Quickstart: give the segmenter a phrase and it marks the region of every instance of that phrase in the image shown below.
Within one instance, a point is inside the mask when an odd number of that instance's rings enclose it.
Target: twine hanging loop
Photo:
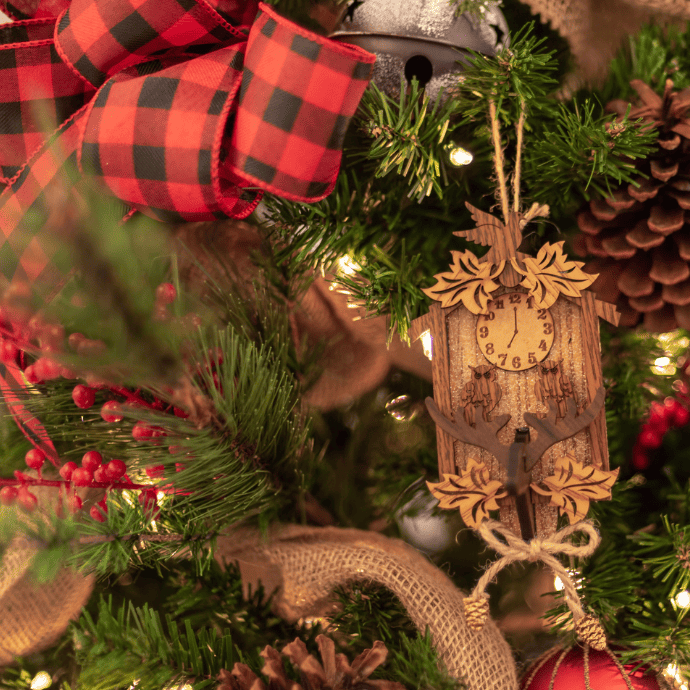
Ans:
[[[590,521],[582,521],[564,528],[545,539],[534,538],[530,542],[526,542],[501,523],[491,520],[485,520],[478,528],[479,534],[490,547],[500,554],[501,558],[490,565],[479,580],[471,595],[464,600],[465,611],[470,627],[476,631],[481,630],[488,615],[488,596],[485,591],[487,586],[503,568],[517,561],[542,562],[550,568],[554,574],[559,576],[563,584],[565,600],[572,614],[576,630],[581,640],[596,650],[603,650],[606,646],[606,638],[602,627],[595,617],[585,614],[575,585],[570,574],[556,556],[562,554],[570,556],[587,557],[593,554],[602,539]],[[576,532],[584,533],[590,538],[583,545],[575,545],[566,540]],[[504,543],[497,535],[503,536]]]

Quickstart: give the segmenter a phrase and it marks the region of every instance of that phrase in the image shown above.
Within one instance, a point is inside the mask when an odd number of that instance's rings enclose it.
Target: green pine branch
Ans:
[[[92,617],[88,611],[84,611],[78,623],[73,625],[77,661],[80,667],[77,687],[92,690],[125,690],[133,684],[144,690],[160,690],[175,683],[182,684],[187,680],[200,690],[215,687],[217,674],[224,668],[232,668],[235,662],[244,660],[228,635],[220,635],[207,628],[193,629],[188,619],[177,623],[170,614],[165,615],[165,626],[159,613],[148,606],[136,607],[130,601],[114,609],[111,596],[107,601],[103,596],[99,602],[97,618]]]
[[[383,178],[393,172],[406,178],[409,189],[407,196],[420,202],[433,191],[440,197],[444,196],[441,181],[447,186],[446,162],[447,152],[444,145],[447,136],[454,128],[450,121],[461,112],[461,104],[458,99],[440,94],[432,105],[429,96],[420,91],[418,82],[415,78],[410,82],[408,94],[405,78],[401,75],[400,95],[395,99],[383,93],[373,82],[363,95],[356,119],[360,130],[373,141],[360,153],[355,153],[353,160],[377,161],[374,177]]]

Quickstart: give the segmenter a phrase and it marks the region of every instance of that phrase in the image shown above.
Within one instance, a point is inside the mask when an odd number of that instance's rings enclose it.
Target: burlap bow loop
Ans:
[[[593,554],[602,539],[590,521],[582,521],[564,528],[545,539],[536,539],[526,542],[501,523],[490,520],[482,522],[477,531],[488,545],[501,555],[501,558],[491,564],[483,574],[470,596],[464,602],[468,619],[472,619],[472,628],[480,631],[488,612],[488,597],[485,592],[486,588],[503,568],[517,561],[544,562],[563,583],[564,599],[572,614],[576,629],[581,639],[595,649],[602,649],[607,645],[603,629],[593,616],[585,614],[576,587],[570,574],[556,556],[561,554],[569,556],[587,557]],[[589,540],[580,546],[566,540],[577,532],[586,534]],[[505,541],[500,540],[497,535],[501,536]]]

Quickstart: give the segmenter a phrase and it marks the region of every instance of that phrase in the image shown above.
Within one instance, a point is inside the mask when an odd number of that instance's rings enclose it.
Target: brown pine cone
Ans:
[[[685,210],[690,210],[690,120],[685,117],[690,106],[690,88],[674,93],[672,81],[667,80],[662,98],[640,80],[630,83],[640,96],[640,103],[631,109],[630,120],[641,117],[652,126],[659,128],[658,148],[649,158],[638,163],[637,169],[649,178],[638,177],[638,186],[631,184],[617,190],[607,199],[595,199],[577,216],[578,225],[582,233],[575,242],[577,252],[595,257],[585,268],[600,275],[592,288],[602,300],[616,303],[622,314],[621,325],[633,326],[641,322],[648,331],[663,332],[680,327],[690,329],[690,228],[685,221]],[[611,101],[606,110],[623,115],[629,105],[623,101]]]
[[[265,660],[262,672],[268,680],[268,687],[272,690],[348,690],[355,687],[359,690],[405,690],[404,686],[396,682],[385,680],[368,680],[371,673],[386,660],[388,652],[383,642],[377,641],[372,648],[363,652],[350,665],[344,654],[336,654],[334,642],[323,634],[316,637],[321,657],[321,663],[307,651],[305,644],[297,638],[283,648],[282,652],[300,672],[302,684],[297,684],[287,677],[280,653],[268,645],[260,654]],[[215,690],[267,690],[267,685],[244,664],[237,662],[232,671],[222,670],[217,678],[219,683]]]

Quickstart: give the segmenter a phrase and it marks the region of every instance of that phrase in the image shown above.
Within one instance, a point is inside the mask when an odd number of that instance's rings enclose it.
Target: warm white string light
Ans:
[[[460,146],[456,145],[452,145],[449,149],[449,159],[451,164],[456,167],[461,167],[470,164],[473,160],[473,154]]]
[[[31,690],[44,690],[50,687],[53,683],[52,677],[45,671],[41,671],[35,675],[31,682],[30,686]]]

